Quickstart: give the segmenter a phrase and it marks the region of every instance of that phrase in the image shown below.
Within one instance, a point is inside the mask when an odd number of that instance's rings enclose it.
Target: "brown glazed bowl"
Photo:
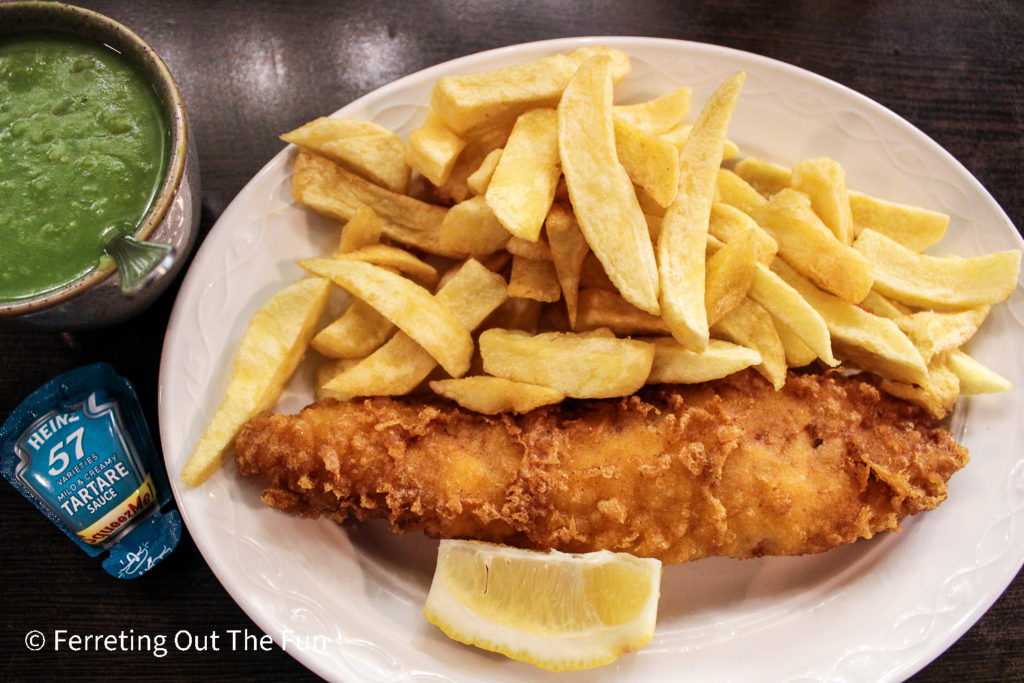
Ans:
[[[170,245],[174,250],[174,258],[168,269],[131,294],[122,293],[116,266],[101,268],[59,289],[34,298],[0,303],[0,322],[14,321],[37,326],[64,329],[96,328],[121,322],[144,310],[166,289],[180,271],[196,241],[200,208],[200,182],[194,140],[188,125],[184,103],[175,81],[167,67],[151,46],[125,26],[93,11],[56,2],[0,2],[0,37],[31,31],[66,32],[102,41],[132,60],[150,80],[162,103],[171,138],[171,148],[164,181],[158,195],[133,236],[140,240]]]

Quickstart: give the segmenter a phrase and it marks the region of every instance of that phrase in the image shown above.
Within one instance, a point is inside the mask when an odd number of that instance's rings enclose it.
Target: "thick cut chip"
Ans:
[[[383,228],[382,222],[376,212],[368,206],[364,206],[356,211],[343,227],[339,241],[338,254],[351,252],[363,247],[379,243]]]
[[[429,181],[435,185],[441,185],[447,182],[457,158],[465,146],[465,141],[446,126],[432,109],[423,124],[409,134],[408,142],[407,161],[409,166],[418,171]]]
[[[474,347],[469,331],[452,310],[439,301],[426,289],[412,281],[381,267],[350,259],[305,259],[298,264],[312,273],[325,277],[365,302],[387,318],[429,352],[446,371],[454,377],[460,376],[468,370]]]
[[[479,195],[460,202],[449,209],[439,229],[439,242],[446,250],[463,251],[477,257],[491,254],[505,247],[511,236],[487,204],[484,197]]]
[[[950,218],[945,214],[919,207],[894,203],[851,190],[848,192],[854,227],[857,233],[866,228],[881,233],[915,251],[921,251],[941,240],[948,226]]]
[[[653,343],[655,348],[655,355],[648,381],[649,384],[664,383],[699,383],[721,378],[762,362],[762,358],[756,350],[718,339],[710,339],[706,348],[700,352],[695,352],[684,347],[671,337],[661,337],[643,340]]]
[[[317,147],[338,139],[366,136],[393,134],[389,129],[377,123],[353,119],[343,119],[324,117],[320,117],[280,136],[283,141],[302,146]]]
[[[554,204],[545,222],[545,233],[547,237],[551,256],[565,301],[569,324],[571,328],[575,329],[578,304],[578,293],[584,260],[589,252],[589,248],[570,208],[563,204]]]
[[[223,400],[211,419],[181,473],[183,481],[192,486],[200,485],[224,462],[237,433],[250,418],[273,405],[300,361],[325,309],[331,289],[329,280],[321,278],[306,278],[284,288],[258,309],[250,320],[237,349]]]
[[[742,71],[725,81],[711,96],[701,112],[682,150],[680,158],[680,186],[676,197],[663,218],[658,243],[658,266],[661,282],[661,314],[675,338],[686,347],[696,351],[703,350],[709,339],[708,322],[705,307],[705,249],[718,169],[721,163],[725,137],[745,76]]]
[[[501,150],[511,131],[512,120],[507,128],[487,133],[485,137],[476,137],[468,139],[465,147],[457,159],[446,183],[433,187],[432,194],[439,202],[446,204],[458,203],[483,192],[475,190],[469,186],[469,177],[478,171],[485,160],[496,150]]]
[[[317,351],[328,358],[343,359],[357,359],[367,356],[381,346],[395,330],[395,325],[389,320],[360,299],[354,299],[341,316],[318,332],[311,340],[310,345]]]
[[[716,186],[719,202],[732,206],[747,214],[752,214],[768,200],[756,189],[733,171],[722,167],[718,171]]]
[[[629,55],[620,50],[603,46],[588,46],[575,50],[567,55],[559,54],[520,64],[483,72],[441,77],[435,82],[431,95],[431,107],[451,130],[464,137],[479,136],[481,132],[511,125],[519,115],[531,109],[556,106],[564,89],[580,65],[592,57],[601,56],[609,61],[613,80],[617,82],[630,73]]]
[[[964,395],[975,395],[991,393],[998,393],[1011,390],[1013,386],[1011,382],[988,368],[966,353],[959,349],[951,352],[947,358],[946,365],[959,377],[959,394]]]
[[[724,242],[728,242],[738,235],[752,230],[754,235],[756,259],[763,264],[770,264],[778,250],[778,246],[774,238],[758,225],[752,217],[736,207],[720,202],[712,203],[709,225],[709,234]]]
[[[362,207],[369,206],[383,219],[412,230],[421,231],[437,230],[446,212],[443,207],[428,204],[408,196],[387,190],[365,180],[323,157],[300,151],[296,158],[293,174],[293,194],[297,200],[304,203],[307,192],[319,190],[325,194],[333,195],[338,208],[335,217],[341,220],[348,220]]]
[[[283,140],[330,159],[368,180],[397,193],[407,193],[410,177],[410,170],[405,161],[405,146],[397,134],[376,123],[321,117],[281,136]]]
[[[779,256],[821,288],[852,304],[859,303],[870,291],[873,281],[872,265],[866,257],[853,248],[840,242],[815,213],[807,196],[789,187],[774,194],[770,200],[756,211],[755,217],[759,223],[777,242]]]
[[[504,148],[497,148],[490,151],[484,158],[476,169],[466,179],[466,183],[471,190],[478,195],[484,195],[502,154]]]
[[[679,184],[679,150],[672,144],[656,136],[649,134],[620,118],[613,117],[616,150],[618,159],[634,184],[644,189],[659,205],[666,207],[670,205],[676,194]]]
[[[591,45],[574,49],[567,56],[579,66],[595,56],[602,56],[608,58],[611,63],[611,72],[613,83],[618,83],[628,76],[631,71],[631,62],[628,54],[621,50],[603,45]]]
[[[555,302],[561,298],[561,289],[552,260],[534,259],[518,256],[513,257],[508,289],[509,296],[531,299],[543,302]]]
[[[629,177],[617,159],[612,118],[612,66],[610,58],[597,56],[583,64],[567,86],[558,106],[558,121],[560,156],[568,190],[578,223],[590,247],[621,294],[634,305],[652,314],[658,314],[658,269],[646,222]]]
[[[791,368],[801,368],[815,361],[818,357],[815,351],[809,346],[794,332],[777,318],[773,316],[777,333],[783,346],[787,365]]]
[[[538,240],[534,241],[527,240],[517,237],[512,237],[506,246],[508,252],[514,256],[518,256],[538,260],[552,260],[551,251],[546,236],[542,233]]]
[[[801,161],[793,167],[791,174],[791,184],[793,188],[807,195],[815,212],[841,243],[849,245],[853,239],[853,222],[844,169],[836,160],[820,157]]]
[[[784,166],[753,157],[749,157],[738,161],[734,167],[735,173],[752,186],[765,197],[769,198],[780,190],[791,186],[791,170]]]
[[[662,140],[671,144],[681,151],[685,145],[694,127],[692,124],[682,124],[659,136]],[[739,154],[739,149],[735,142],[726,138],[723,142],[723,147],[722,156],[723,160],[730,159]]]
[[[713,325],[727,313],[743,301],[754,280],[758,265],[757,257],[756,232],[751,229],[735,236],[707,259],[705,293],[705,302],[708,324]]]
[[[439,277],[437,269],[405,250],[393,246],[381,244],[373,244],[336,256],[339,258],[356,260],[388,268],[407,275],[431,290],[436,285]]]
[[[615,117],[621,119],[651,135],[659,135],[667,132],[682,122],[688,114],[693,90],[688,86],[684,86],[651,100],[629,105],[615,105],[612,110]]]
[[[356,364],[359,359],[342,358],[325,361],[318,365],[315,371],[314,378],[315,386],[314,391],[314,395],[316,402],[328,398],[334,398],[340,400],[347,400],[349,397],[345,395],[340,395],[334,392],[324,389],[324,385],[333,377]]]
[[[749,299],[745,300],[725,314],[712,328],[715,333],[735,343],[756,350],[761,358],[761,363],[753,367],[778,390],[785,384],[787,369],[785,351],[770,314],[759,304]]]
[[[857,238],[853,246],[869,260],[874,270],[875,287],[881,294],[910,305],[933,309],[961,309],[993,304],[1006,300],[1015,289],[1020,268],[1021,250],[1014,250],[999,252],[968,258],[953,255],[939,257],[920,254],[873,230],[863,229]]]
[[[386,343],[371,354],[327,380],[322,386],[322,390],[342,401],[361,396],[389,396],[407,394],[415,390],[437,367],[437,361],[426,351],[406,334],[398,331]]]
[[[828,327],[822,315],[794,288],[773,271],[759,263],[758,265],[748,295],[752,299],[764,307],[778,324],[777,327],[788,355],[798,349],[798,344],[788,343],[782,328],[795,335],[810,349],[813,354],[830,366],[837,366],[840,362],[834,357]],[[805,365],[811,361],[807,360],[798,366],[790,365],[796,367]]]
[[[515,120],[518,115],[532,108],[554,106],[566,85],[577,68],[576,62],[564,55],[555,55],[534,61],[486,72],[442,77],[435,82],[431,96],[431,106],[450,129],[463,136],[468,136],[481,128]]]
[[[554,332],[531,335],[521,331],[492,328],[480,333],[479,344],[485,371],[492,375],[549,387],[573,398],[607,398],[630,395],[643,386],[650,372],[654,354],[654,345],[634,340]]]
[[[343,222],[351,219],[359,209],[369,205],[382,219],[382,231],[387,237],[434,254],[452,257],[464,256],[465,252],[442,248],[439,242],[439,229],[447,210],[442,207],[426,203],[405,195],[394,193],[365,180],[324,157],[301,150],[296,156],[292,176],[292,195],[295,200],[319,213]]]
[[[509,232],[525,240],[537,240],[554,199],[556,186],[560,176],[557,116],[554,109],[541,108],[529,111],[519,116],[498,161],[485,193],[486,201]]]
[[[859,305],[869,312],[884,318],[897,319],[902,317],[911,313],[912,309],[897,302],[890,300],[873,289]]]
[[[399,331],[375,352],[327,382],[323,388],[345,397],[406,394],[415,389],[438,366],[434,357],[407,334]],[[470,258],[448,280],[435,295],[437,302],[452,311],[467,330],[474,329],[507,299],[505,279]]]
[[[880,381],[879,388],[886,392],[922,407],[935,419],[942,419],[951,411],[960,393],[959,376],[942,362],[936,362],[929,365],[927,378],[923,383],[912,384],[886,379]]]
[[[855,236],[865,227],[879,232],[915,251],[921,251],[937,242],[942,238],[949,223],[949,216],[932,210],[886,201],[849,188],[847,193]],[[770,197],[779,191],[793,185],[792,172],[787,167],[755,158],[748,158],[736,163],[735,174],[764,197]],[[734,187],[730,179],[720,184],[720,190],[723,194],[722,201],[734,203],[731,199],[750,198],[749,194]],[[739,207],[752,214],[751,209],[736,203]]]
[[[603,289],[583,289],[578,291],[578,308],[575,329],[582,331],[606,328],[621,336],[664,334],[668,334],[668,328],[660,317],[652,315],[635,307],[614,291]]]
[[[876,316],[857,306],[849,303],[822,290],[779,258],[772,265],[772,270],[796,290],[824,318],[837,356],[883,376],[908,383],[924,383],[927,379],[927,367],[920,353],[914,345],[892,320]]]
[[[481,375],[456,379],[430,381],[430,388],[436,393],[454,401],[463,407],[481,414],[524,413],[540,406],[559,403],[565,396],[552,388],[491,376]]]
[[[921,311],[900,317],[895,322],[920,351],[926,364],[930,364],[935,357],[958,348],[972,338],[987,317],[990,310],[989,305],[963,311],[951,312]]]

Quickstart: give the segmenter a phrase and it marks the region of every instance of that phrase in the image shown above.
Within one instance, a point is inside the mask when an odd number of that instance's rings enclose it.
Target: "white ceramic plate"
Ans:
[[[176,301],[163,352],[160,383],[160,433],[178,504],[194,540],[220,581],[251,618],[293,656],[324,678],[346,680],[548,679],[543,671],[450,641],[422,618],[421,610],[433,571],[436,543],[418,534],[394,536],[378,523],[344,528],[330,521],[298,519],[260,505],[261,481],[242,478],[230,464],[199,489],[188,489],[177,475],[222,395],[234,350],[249,317],[274,291],[303,275],[294,260],[325,252],[336,244],[337,226],[293,204],[289,195],[290,149],[285,149],[257,174],[224,213],[199,250]],[[1010,582],[1024,561],[1024,293],[1019,288],[1010,303],[998,306],[970,348],[973,354],[1019,387],[1008,394],[961,401],[952,426],[974,459],[951,483],[949,500],[937,510],[906,522],[904,530],[816,556],[735,561],[713,559],[665,568],[657,633],[648,647],[605,668],[558,678],[590,681],[610,676],[635,680],[891,680],[905,678],[932,660],[973,624]],[[633,73],[617,90],[617,101],[638,101],[686,83],[694,88],[694,113],[723,78],[743,68],[748,76],[729,132],[743,152],[790,165],[808,156],[833,156],[845,166],[850,187],[898,201],[923,205],[952,215],[948,236],[932,252],[968,255],[1024,246],[1010,221],[980,184],[936,143],[888,110],[841,86],[797,68],[743,52],[703,44],[640,38],[579,38],[512,46],[455,60],[400,79],[342,108],[336,116],[376,121],[405,135],[424,118],[430,86],[438,76],[496,68],[594,43],[617,46],[632,55]],[[308,367],[295,377],[278,407],[293,412],[312,399]]]

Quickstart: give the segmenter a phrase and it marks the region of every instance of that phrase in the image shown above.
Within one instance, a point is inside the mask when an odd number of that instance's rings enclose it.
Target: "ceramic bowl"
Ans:
[[[200,211],[200,180],[194,140],[188,122],[182,96],[170,71],[152,47],[124,25],[91,10],[54,2],[13,2],[0,4],[0,37],[31,31],[50,31],[71,33],[101,41],[114,48],[133,62],[151,82],[163,106],[171,137],[170,155],[164,181],[158,195],[133,236],[137,239],[170,245],[176,254],[168,269],[131,294],[122,293],[116,266],[101,268],[57,290],[29,299],[0,303],[0,319],[62,329],[78,329],[106,326],[126,320],[151,305],[179,273],[195,243]]]

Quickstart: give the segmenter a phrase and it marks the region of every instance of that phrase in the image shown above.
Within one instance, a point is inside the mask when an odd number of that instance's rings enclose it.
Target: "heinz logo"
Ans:
[[[32,433],[23,443],[30,447],[32,450],[37,452],[42,449],[46,442],[48,440],[55,435],[62,429],[73,423],[78,423],[81,417],[79,413],[58,413],[53,415],[36,427]]]

